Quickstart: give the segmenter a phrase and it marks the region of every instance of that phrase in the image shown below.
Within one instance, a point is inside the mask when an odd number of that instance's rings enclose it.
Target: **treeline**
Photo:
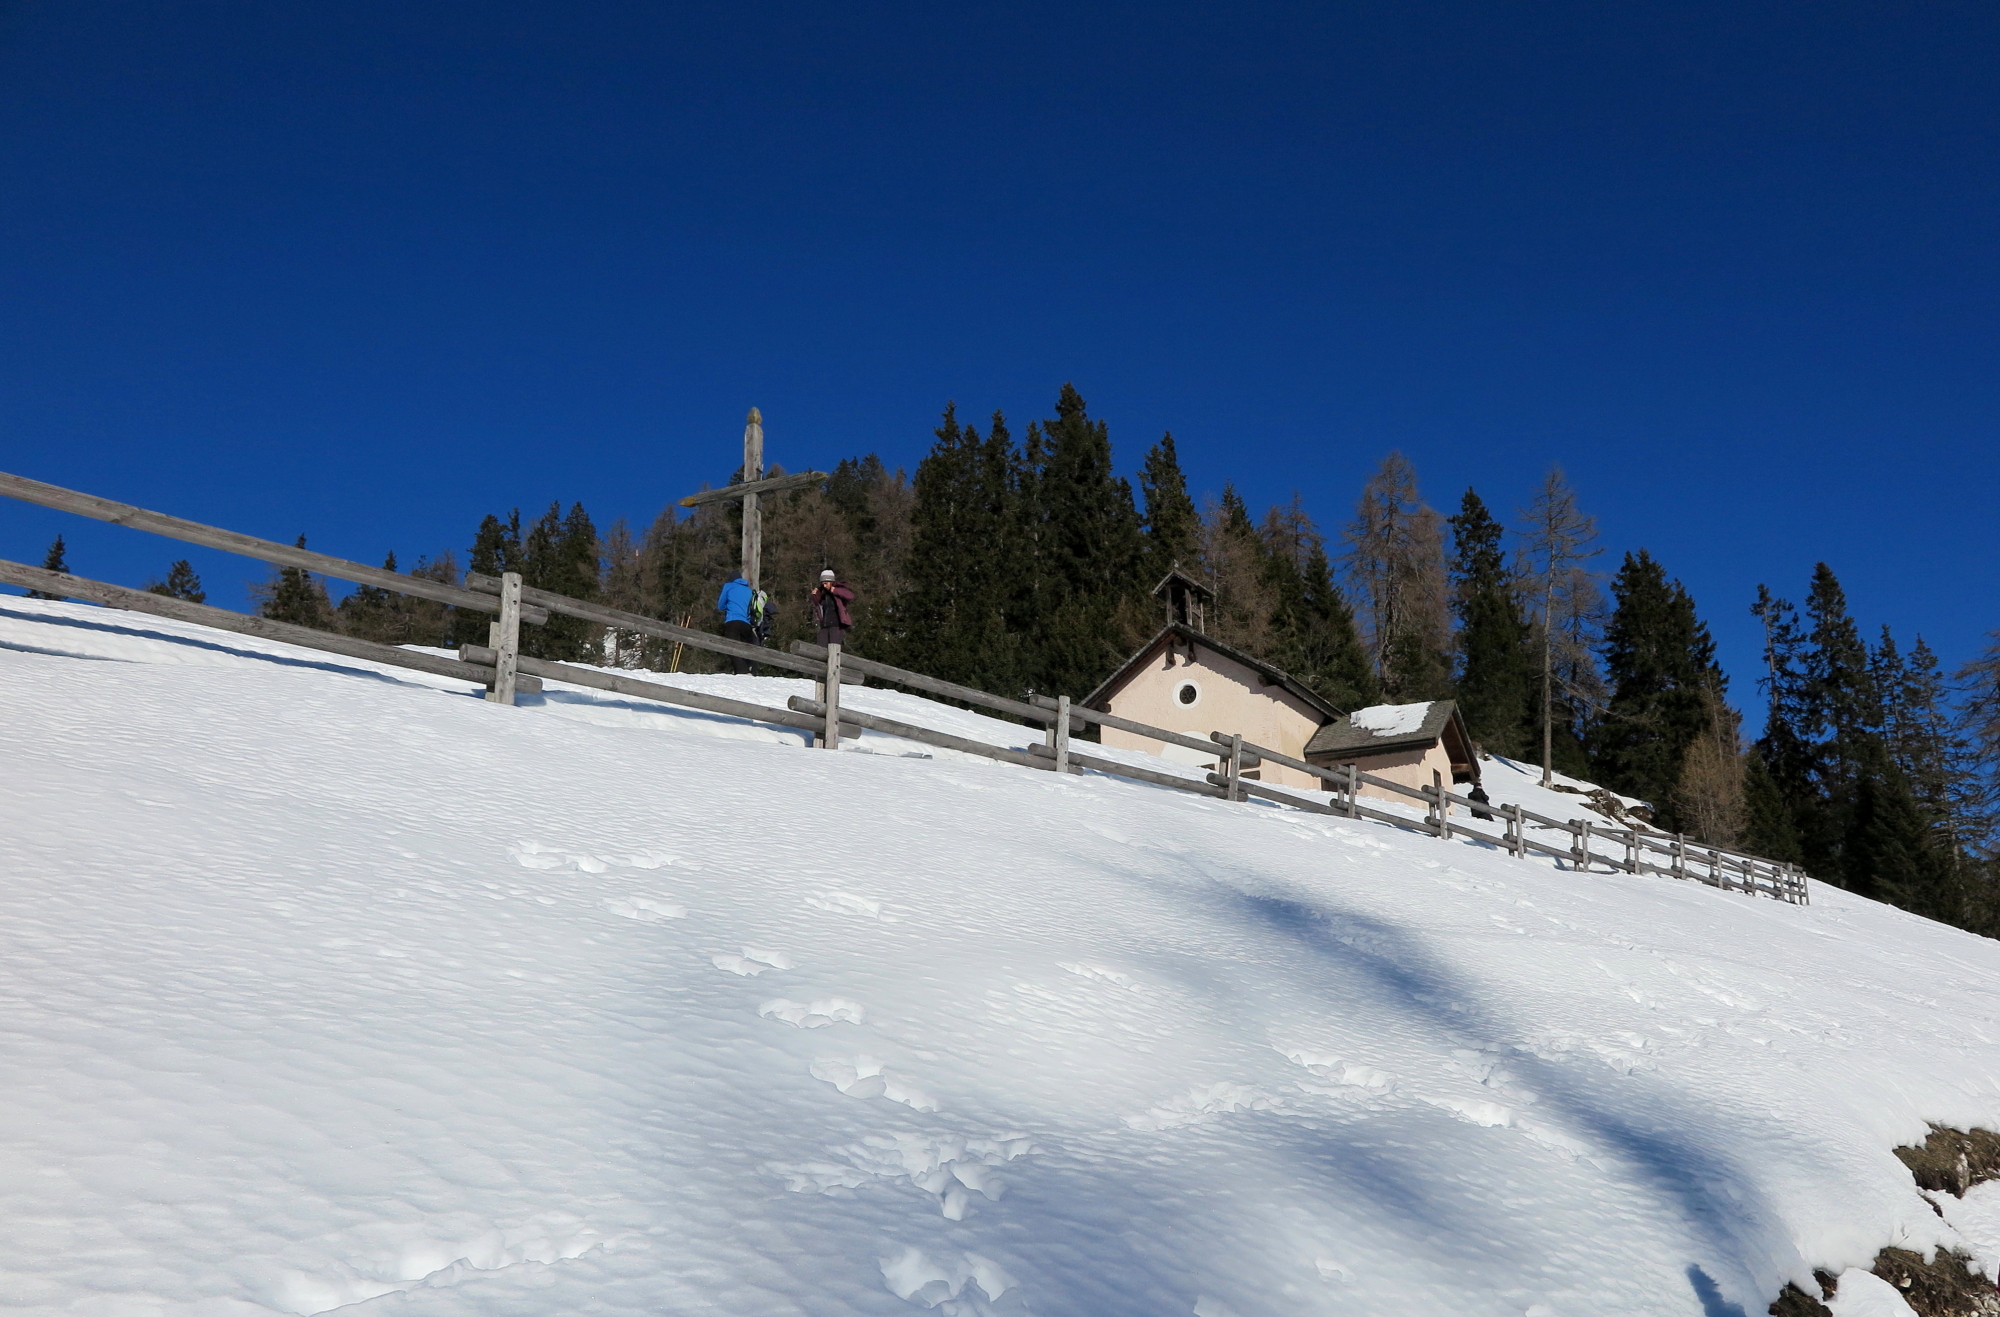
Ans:
[[[1051,416],[1030,421],[1018,438],[1002,414],[973,424],[948,405],[912,478],[869,456],[840,461],[827,485],[764,499],[763,583],[771,597],[773,646],[811,636],[805,600],[822,567],[833,567],[857,590],[855,652],[998,693],[1087,693],[1163,624],[1153,587],[1175,565],[1210,584],[1209,634],[1284,669],[1339,708],[1455,697],[1483,748],[1647,800],[1658,827],[1804,865],[1815,876],[1987,934],[2000,934],[1992,828],[2000,750],[2000,648],[1950,675],[1919,637],[1904,654],[1887,631],[1865,644],[1831,570],[1818,567],[1802,614],[1760,586],[1755,610],[1767,626],[1766,729],[1748,746],[1711,638],[1687,589],[1643,548],[1604,563],[1595,527],[1557,467],[1546,474],[1518,514],[1504,520],[1471,488],[1448,516],[1425,503],[1412,464],[1392,452],[1361,491],[1351,519],[1328,534],[1297,497],[1255,515],[1232,485],[1199,505],[1189,489],[1170,433],[1146,450],[1134,485],[1117,473],[1108,426],[1065,384]],[[740,504],[715,501],[684,515],[671,505],[640,532],[619,521],[601,532],[581,505],[485,517],[469,544],[467,570],[521,572],[530,585],[669,621],[717,631],[716,592],[739,569]],[[283,568],[260,589],[267,615],[393,644],[483,643],[490,618],[364,586],[335,604],[311,574]],[[665,669],[672,645],[559,617],[523,630],[523,650],[538,657]],[[459,562],[451,552],[417,564],[414,573],[456,583]],[[199,584],[183,562],[156,589],[198,598]],[[710,655],[685,651],[682,667],[712,671]]]

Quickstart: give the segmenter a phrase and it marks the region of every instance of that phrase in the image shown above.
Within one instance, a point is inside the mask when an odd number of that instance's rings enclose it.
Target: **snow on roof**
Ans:
[[[1415,733],[1422,727],[1432,706],[1431,702],[1409,704],[1371,706],[1353,712],[1350,716],[1351,725],[1379,737],[1403,736]]]

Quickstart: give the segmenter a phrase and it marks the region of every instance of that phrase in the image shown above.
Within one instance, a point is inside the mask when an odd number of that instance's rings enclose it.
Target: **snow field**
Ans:
[[[416,1313],[1045,1314],[1759,1314],[1787,1279],[1866,1266],[1880,1246],[1954,1244],[2000,1266],[2000,1226],[1984,1189],[1934,1210],[1889,1151],[1939,1121],[1966,1127],[2000,1120],[2000,958],[1993,944],[1817,885],[1808,909],[1652,878],[1573,873],[1375,825],[1185,795],[1100,776],[1059,778],[874,737],[838,755],[800,750],[798,734],[567,689],[515,710],[484,704],[465,686],[79,605],[0,600],[6,790],[0,793],[0,1296],[25,1311],[88,1314]],[[854,705],[969,735],[1003,725],[893,692],[851,692]],[[806,682],[709,676],[682,680],[779,706]],[[1887,1299],[1849,1272],[1838,1310]]]

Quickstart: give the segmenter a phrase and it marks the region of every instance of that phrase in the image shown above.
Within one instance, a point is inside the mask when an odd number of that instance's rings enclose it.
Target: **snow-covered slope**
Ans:
[[[567,690],[515,710],[482,703],[465,687],[106,610],[0,600],[0,1298],[28,1312],[92,1314],[422,1313],[1033,1314],[1754,1314],[1810,1269],[1865,1266],[1883,1244],[1961,1243],[1999,1262],[2000,1237],[1967,1200],[1962,1241],[1889,1152],[1936,1122],[2000,1122],[2000,947],[1827,888],[1805,909],[1656,878],[1579,874],[1377,826],[1086,776],[1066,779],[871,738],[841,755],[800,750],[796,735]],[[850,692],[858,708],[923,708],[934,726],[1021,731],[894,693]],[[804,682],[685,677],[778,704]]]

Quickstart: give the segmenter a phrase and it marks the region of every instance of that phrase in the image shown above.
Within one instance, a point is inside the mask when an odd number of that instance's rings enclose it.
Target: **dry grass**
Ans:
[[[1876,1275],[1895,1286],[1919,1317],[1986,1317],[2000,1314],[2000,1292],[1981,1272],[1968,1269],[1971,1257],[1940,1248],[1929,1263],[1919,1254],[1907,1250],[1891,1248],[1880,1252],[1872,1269]]]
[[[1919,1187],[1934,1192],[1948,1192],[1961,1198],[1972,1185],[2000,1177],[2000,1134],[1980,1129],[1961,1131],[1933,1124],[1923,1145],[1898,1147],[1894,1153],[1911,1171]]]

